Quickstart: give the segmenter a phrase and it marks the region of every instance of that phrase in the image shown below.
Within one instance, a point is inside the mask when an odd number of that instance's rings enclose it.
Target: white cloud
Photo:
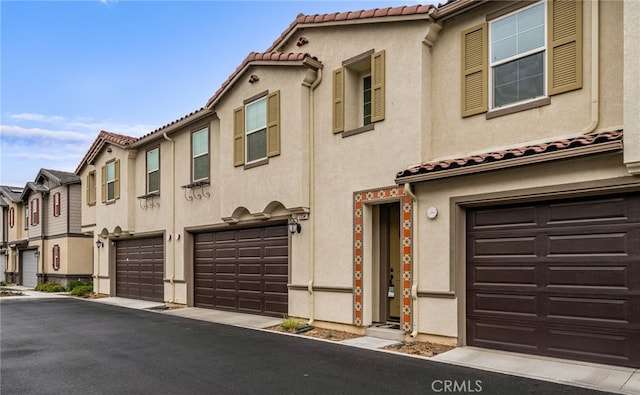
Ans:
[[[65,130],[54,130],[39,128],[28,128],[12,125],[0,125],[0,136],[9,136],[19,138],[40,138],[56,140],[76,140],[81,141],[90,140],[95,138],[85,133]]]

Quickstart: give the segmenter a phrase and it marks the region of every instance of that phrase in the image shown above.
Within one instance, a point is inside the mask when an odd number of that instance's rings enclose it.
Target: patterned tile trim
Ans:
[[[354,312],[353,323],[358,326],[363,326],[363,252],[366,247],[363,243],[363,205],[377,203],[387,200],[400,199],[402,224],[401,244],[402,252],[402,280],[401,284],[402,306],[402,315],[401,319],[402,329],[406,332],[410,332],[412,327],[412,314],[411,291],[413,264],[412,260],[413,254],[413,206],[410,195],[405,194],[402,185],[385,188],[354,193],[354,243],[353,247],[354,255]]]

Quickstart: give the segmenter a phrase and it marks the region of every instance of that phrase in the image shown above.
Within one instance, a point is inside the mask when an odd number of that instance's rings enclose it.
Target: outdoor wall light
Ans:
[[[36,259],[40,256],[40,252],[41,251],[37,250],[36,249],[35,254]]]
[[[301,231],[301,226],[298,222],[298,221],[292,218],[287,223],[289,231],[291,234],[300,233]]]
[[[100,240],[98,240],[94,243],[96,244],[96,248],[98,248],[98,249],[103,247],[104,245],[104,243]]]

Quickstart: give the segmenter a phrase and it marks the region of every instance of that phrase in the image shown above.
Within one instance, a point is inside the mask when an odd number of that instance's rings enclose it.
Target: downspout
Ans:
[[[96,248],[97,252],[97,268],[95,271],[96,275],[95,273],[94,289],[96,294],[100,294],[99,290],[100,276],[100,257],[101,253],[99,248]],[[96,242],[100,240],[100,236],[98,236],[98,240]],[[93,245],[92,248],[93,250]]]
[[[413,271],[412,276],[411,297],[413,301],[412,331],[410,337],[415,338],[418,333],[419,302],[418,297],[418,281],[419,269],[418,265],[419,261],[419,248],[412,248],[414,258],[412,268]],[[413,234],[411,239],[415,240],[419,235],[418,231],[419,229],[419,222],[417,217],[418,207],[418,200],[415,194],[411,190],[411,183],[404,183],[404,193],[410,196],[413,202],[412,219]]]
[[[308,325],[313,325],[315,317],[315,297],[313,288],[314,284],[315,266],[315,224],[314,215],[315,187],[315,146],[314,141],[315,137],[314,120],[314,91],[320,83],[322,79],[322,69],[318,68],[316,72],[316,79],[309,86],[309,178],[309,226],[308,226],[310,234],[309,239],[309,263],[310,277],[307,285],[307,289],[309,294],[309,318]]]
[[[175,302],[175,247],[176,239],[175,228],[176,218],[175,195],[175,141],[169,137],[165,131],[163,134],[164,139],[172,143],[172,163],[171,161],[172,168],[171,201],[172,222],[171,235],[171,248],[172,268],[171,275],[169,279],[171,286],[171,295],[170,302],[173,303]]]
[[[591,80],[591,122],[582,132],[582,134],[589,134],[595,131],[599,123],[599,76],[600,72],[599,67],[599,41],[600,37],[599,30],[599,0],[592,0],[591,5],[591,22],[592,26],[591,43],[591,57],[592,63],[591,67],[592,71]]]

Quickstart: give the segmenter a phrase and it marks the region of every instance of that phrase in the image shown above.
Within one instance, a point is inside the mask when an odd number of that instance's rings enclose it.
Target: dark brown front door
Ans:
[[[163,281],[164,259],[164,249],[163,236],[151,238],[120,240],[116,242],[116,295],[122,297],[160,302],[164,301],[164,285]]]
[[[194,235],[194,305],[200,307],[244,312],[248,313],[281,317],[288,312],[287,282],[288,278],[288,231],[286,225],[281,225],[244,229],[219,231]]]
[[[466,278],[467,344],[476,346],[610,364],[640,367],[640,193],[586,198],[541,203],[469,210],[467,214],[467,265]]]

